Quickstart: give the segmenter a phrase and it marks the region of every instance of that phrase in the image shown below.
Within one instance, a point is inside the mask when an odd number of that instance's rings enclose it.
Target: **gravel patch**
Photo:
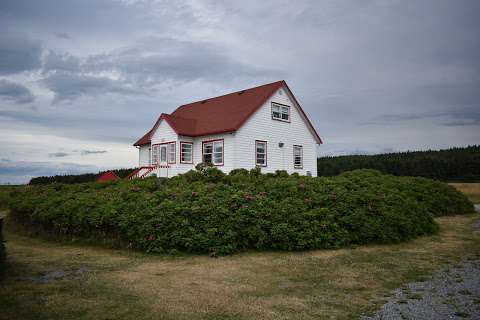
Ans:
[[[89,271],[86,268],[82,267],[81,268],[73,270],[57,270],[50,272],[38,277],[31,278],[31,280],[35,283],[41,284],[48,283],[52,281],[61,279],[65,277],[72,276],[76,276],[81,275]]]
[[[431,279],[421,282],[410,283],[401,288],[395,290],[393,295],[383,307],[374,315],[370,317],[361,317],[365,320],[370,319],[382,320],[411,319],[480,319],[480,259],[467,260],[451,268],[445,268],[437,272]]]
[[[474,208],[476,212],[480,213],[480,204],[474,204]]]

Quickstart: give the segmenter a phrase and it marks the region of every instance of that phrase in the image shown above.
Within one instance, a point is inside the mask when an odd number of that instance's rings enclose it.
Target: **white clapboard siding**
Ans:
[[[150,164],[150,145],[146,145],[139,147],[139,165],[140,167],[145,166],[149,166]]]
[[[250,169],[255,167],[255,140],[262,140],[267,141],[267,167],[262,167],[262,172],[273,172],[276,170],[285,170],[290,173],[297,172],[303,175],[310,171],[313,176],[317,176],[317,144],[315,139],[308,126],[302,117],[293,100],[285,89],[281,88],[260,108],[257,110],[235,134],[235,167]],[[284,122],[272,119],[271,114],[271,102],[275,102],[290,106],[290,122]],[[298,169],[294,168],[293,157],[293,145],[299,145],[303,146],[303,169]],[[280,142],[284,144],[283,148],[278,147]]]

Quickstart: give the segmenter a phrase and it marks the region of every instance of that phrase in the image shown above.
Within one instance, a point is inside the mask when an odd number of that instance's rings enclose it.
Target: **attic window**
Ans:
[[[280,104],[273,102],[271,103],[272,109],[272,119],[286,122],[290,122],[290,106]]]

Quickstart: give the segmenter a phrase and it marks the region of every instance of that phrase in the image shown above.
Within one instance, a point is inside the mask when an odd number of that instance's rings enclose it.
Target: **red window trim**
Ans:
[[[212,164],[214,166],[219,166],[217,167],[224,166],[225,159],[224,156],[224,140],[223,138],[221,139],[214,139],[210,140],[202,141],[202,157],[201,159],[203,163],[204,159],[204,144],[219,141],[223,142],[222,143],[222,164],[213,164],[213,161]],[[212,154],[212,158],[213,160],[213,156]]]
[[[263,140],[255,140],[255,166],[263,167],[267,167],[268,163],[268,145],[267,141]],[[265,163],[262,165],[258,164],[257,161],[257,144],[258,142],[265,143]]]
[[[290,123],[291,121],[291,106],[276,102],[272,101],[271,104],[271,114],[272,120],[280,121],[281,122]],[[286,107],[288,108],[288,113],[289,119],[287,120],[275,118],[273,116],[273,106],[274,104]]]
[[[181,141],[180,142],[179,157],[180,163],[185,164],[193,164],[193,152],[194,154],[193,146],[193,142]],[[190,144],[192,146],[191,151],[191,162],[182,161],[182,144]],[[202,149],[203,151],[203,147],[202,145]]]
[[[167,148],[167,159],[166,163],[169,164],[176,164],[176,141],[168,141],[170,142],[165,142],[153,144],[152,145],[151,144],[152,148],[157,145],[163,145],[168,144],[166,145],[173,144],[174,144],[175,148],[174,149],[175,152],[174,161],[172,162],[169,161],[169,154],[168,145]],[[157,165],[160,165],[160,152],[157,152]]]
[[[303,169],[303,159],[304,161],[303,154],[303,146],[301,145],[293,145],[293,150],[292,148],[293,155],[293,159],[294,169]],[[295,147],[300,147],[301,149],[301,166],[296,166],[295,163]]]

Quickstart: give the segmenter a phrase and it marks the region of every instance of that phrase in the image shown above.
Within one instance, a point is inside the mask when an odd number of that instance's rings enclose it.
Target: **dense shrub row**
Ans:
[[[94,182],[100,175],[107,171],[102,171],[98,173],[72,174],[68,175],[42,176],[33,178],[29,181],[29,185],[39,185],[57,183],[73,184],[78,183]],[[129,174],[135,170],[133,167],[129,169],[118,169],[108,170],[114,172],[118,177],[123,178],[127,177]]]
[[[473,211],[473,206],[462,194],[446,184],[420,178],[396,177],[369,170],[361,170],[345,173],[337,177],[327,178],[302,177],[281,172],[274,174],[262,174],[257,170],[235,170],[227,176],[217,169],[208,167],[198,171],[191,171],[183,175],[165,180],[151,178],[143,180],[69,185],[57,184],[45,186],[29,186],[23,192],[17,191],[10,197],[11,216],[19,223],[57,235],[106,237],[119,237],[134,247],[153,252],[208,252],[214,254],[226,254],[247,249],[265,249],[298,250],[318,248],[334,248],[355,244],[400,242],[422,235],[436,232],[438,228],[433,215],[459,214]]]
[[[3,233],[3,219],[0,215],[0,276],[1,276],[4,270],[6,259],[6,249],[4,244]]]
[[[449,149],[436,151],[424,151],[393,153],[374,155],[356,155],[327,157],[319,158],[317,162],[319,176],[335,176],[345,171],[368,168],[399,176],[419,176],[446,181],[459,181],[471,182],[480,181],[480,146],[469,146],[471,147]]]

